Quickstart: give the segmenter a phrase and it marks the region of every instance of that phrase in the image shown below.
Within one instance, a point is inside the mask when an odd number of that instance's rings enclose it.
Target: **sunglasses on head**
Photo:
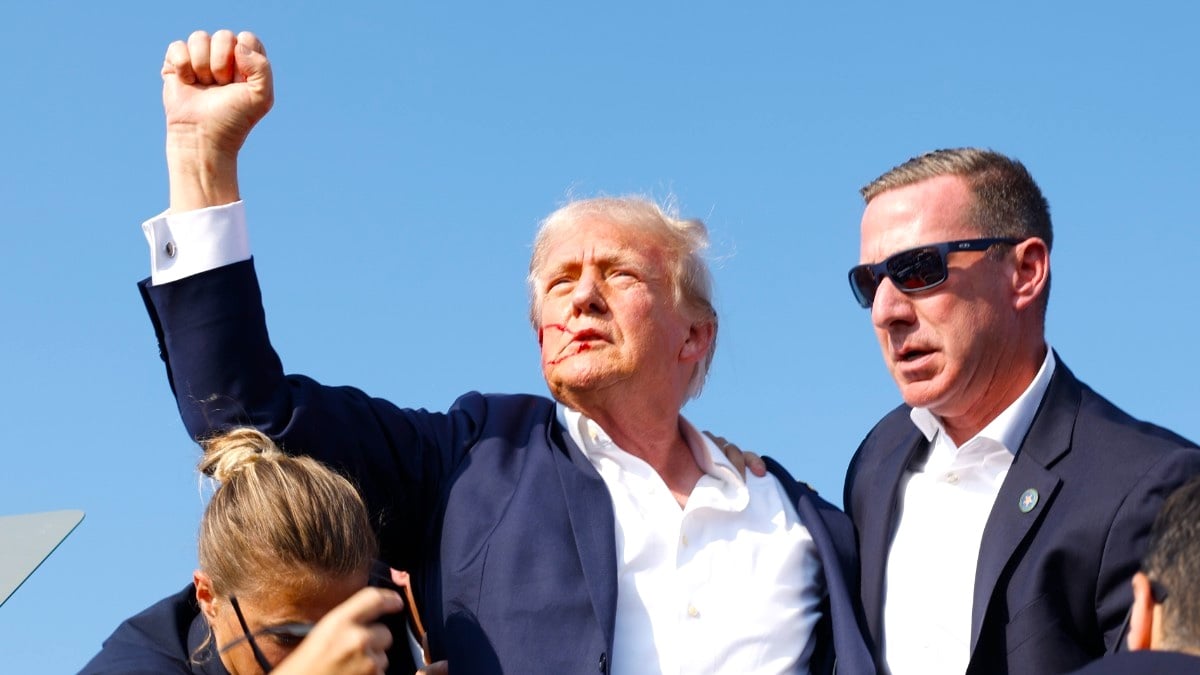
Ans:
[[[945,282],[948,276],[947,257],[950,253],[968,251],[984,251],[996,244],[1014,245],[1024,240],[1019,238],[977,238],[924,245],[893,254],[881,262],[855,266],[849,272],[849,281],[857,302],[865,309],[872,306],[878,287],[885,277],[890,278],[897,289],[905,293],[915,293],[933,288]]]

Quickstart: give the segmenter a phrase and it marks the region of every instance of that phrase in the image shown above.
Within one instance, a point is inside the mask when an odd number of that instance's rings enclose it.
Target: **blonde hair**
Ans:
[[[683,308],[693,320],[712,322],[714,331],[705,359],[698,363],[689,384],[687,398],[699,397],[715,353],[718,318],[713,302],[713,283],[708,264],[703,255],[709,244],[707,228],[702,220],[680,218],[673,205],[661,206],[652,199],[636,195],[614,197],[599,197],[575,200],[558,209],[542,221],[534,241],[528,279],[530,294],[530,319],[536,331],[538,325],[542,295],[537,283],[551,242],[558,234],[568,231],[593,218],[649,233],[659,240],[667,262],[669,279],[677,306]]]
[[[282,578],[289,584],[320,582],[325,578],[341,578],[353,574],[365,574],[378,551],[364,503],[352,483],[312,458],[286,455],[268,436],[252,428],[239,428],[202,443],[204,454],[197,469],[219,483],[203,515],[198,540],[198,555],[201,569],[211,578],[214,592],[222,595],[258,593],[279,587]]]

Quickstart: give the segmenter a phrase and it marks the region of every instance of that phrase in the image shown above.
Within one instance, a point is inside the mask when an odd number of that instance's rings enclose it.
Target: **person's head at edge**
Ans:
[[[1176,651],[1200,655],[1200,478],[1194,478],[1171,494],[1165,502],[1154,523],[1142,569],[1132,580],[1134,600],[1132,605],[1127,643],[1131,650],[1151,649]]]
[[[929,152],[890,170],[860,190],[867,204],[862,218],[860,264],[879,263],[900,252],[930,244],[986,238],[1005,238],[1016,242],[942,256],[948,270],[943,282],[926,290],[904,293],[887,275],[881,279],[870,303],[871,318],[886,364],[907,405],[927,408],[940,418],[951,439],[960,444],[976,434],[1026,390],[1045,358],[1044,323],[1050,283],[1049,256],[1053,238],[1048,203],[1022,163],[988,150],[963,148]]]
[[[544,378],[556,399],[594,418],[613,415],[622,405],[653,406],[644,412],[674,417],[688,399],[699,395],[715,350],[718,320],[712,301],[712,282],[702,252],[707,246],[707,231],[702,221],[677,218],[651,201],[640,197],[603,197],[573,201],[545,218],[536,237],[530,264],[531,321],[538,336]]]
[[[235,598],[251,633],[289,623],[311,623],[367,585],[371,564],[377,553],[376,541],[362,500],[352,483],[311,458],[283,454],[267,436],[253,429],[237,429],[206,442],[199,470],[219,483],[202,517],[198,545],[199,570],[194,573],[197,600],[210,626],[214,643],[227,670],[234,675],[262,672],[248,640],[242,639],[226,651],[222,649],[245,635],[230,598]],[[300,642],[297,638],[266,633],[254,638],[269,664],[276,665]]]

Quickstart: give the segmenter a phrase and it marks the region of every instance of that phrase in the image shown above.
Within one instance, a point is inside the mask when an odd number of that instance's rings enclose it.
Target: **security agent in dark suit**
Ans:
[[[715,344],[717,324],[702,258],[703,224],[674,218],[640,199],[588,200],[569,205],[547,219],[535,245],[530,277],[543,373],[554,398],[466,394],[445,414],[400,408],[351,388],[323,386],[303,376],[286,376],[269,342],[254,268],[235,226],[241,217],[236,172],[237,151],[272,102],[271,68],[256,37],[224,31],[171,44],[163,70],[171,193],[170,212],[144,225],[156,263],[142,290],[186,427],[197,438],[244,420],[267,432],[286,449],[300,448],[354,477],[378,522],[383,560],[412,574],[434,659],[448,659],[453,672],[571,673],[684,671],[825,672],[873,673],[856,594],[857,559],[850,520],[775,465],[767,482],[743,478],[679,414],[684,401],[698,392]],[[215,244],[195,232],[207,227],[223,233]],[[217,251],[201,264],[189,258],[196,249]]]
[[[1130,612],[1127,642],[1130,652],[1108,656],[1078,671],[1078,675],[1095,675],[1135,673],[1142,675],[1185,675],[1200,672],[1200,479],[1192,479],[1168,498],[1155,521],[1150,538],[1149,549],[1141,568],[1132,578],[1133,600]]]
[[[1161,428],[1134,420],[1075,378],[1045,342],[1044,322],[1050,279],[1051,224],[1047,202],[1022,164],[990,150],[959,149],[931,152],[896,167],[863,189],[867,204],[862,220],[860,264],[849,272],[854,296],[869,312],[885,361],[906,403],[882,419],[859,447],[847,474],[844,503],[857,528],[862,560],[862,599],[880,665],[895,672],[1060,674],[1117,648],[1130,599],[1128,579],[1136,571],[1155,512],[1169,491],[1200,470],[1200,452],[1193,443]]]

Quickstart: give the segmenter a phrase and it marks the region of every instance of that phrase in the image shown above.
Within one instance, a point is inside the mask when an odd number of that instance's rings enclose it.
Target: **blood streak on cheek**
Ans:
[[[558,365],[570,357],[581,354],[581,353],[592,349],[591,343],[580,343],[574,353],[563,355],[557,358],[546,361],[546,365]]]
[[[574,332],[569,329],[563,324],[546,324],[539,328],[539,345],[543,344],[543,337],[546,330],[556,330],[566,336],[574,335]],[[564,354],[556,358],[545,361],[546,365],[557,365],[566,359],[591,347],[584,343],[574,354]]]

